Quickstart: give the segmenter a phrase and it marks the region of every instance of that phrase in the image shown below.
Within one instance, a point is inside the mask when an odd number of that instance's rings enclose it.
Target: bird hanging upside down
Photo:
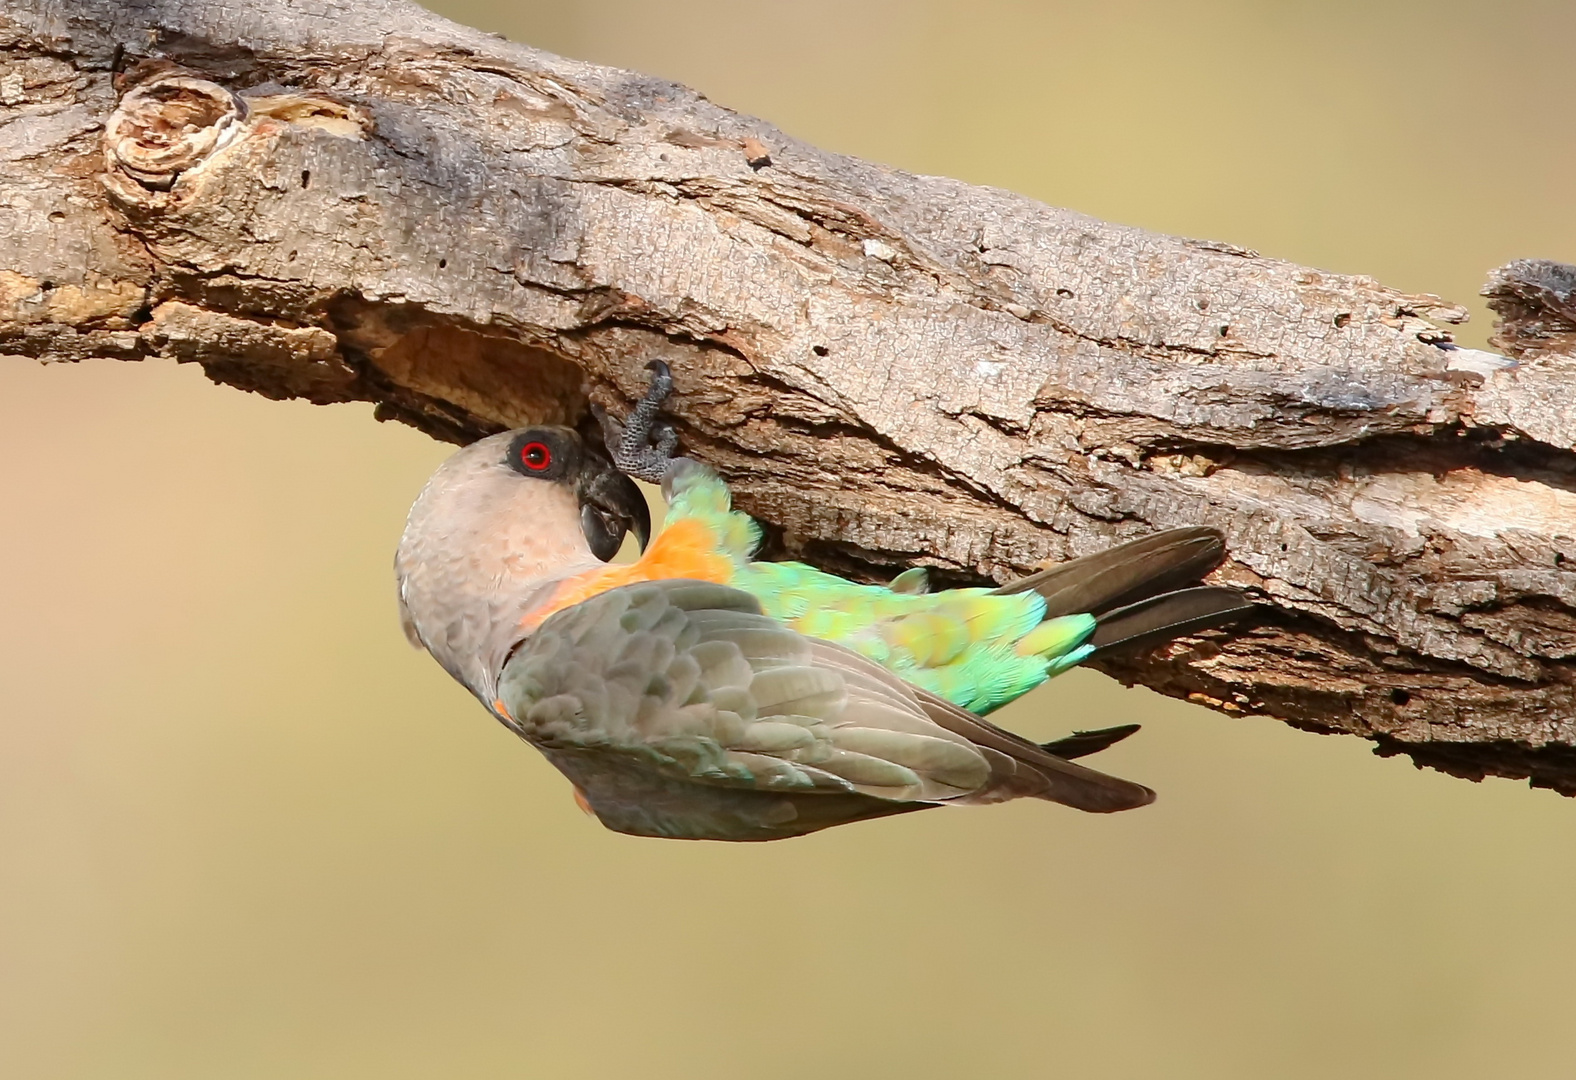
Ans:
[[[672,454],[676,438],[657,413],[672,385],[666,366],[654,361],[652,388],[624,425],[603,416],[611,461],[567,427],[533,427],[484,438],[453,455],[432,476],[411,510],[395,561],[406,634],[572,781],[578,799],[610,829],[636,835],[741,841],[785,838],[844,823],[943,805],[1039,798],[1098,813],[1134,808],[1153,801],[1151,789],[1070,762],[1130,735],[1137,725],[1080,733],[1042,746],[997,727],[981,717],[1083,660],[1121,649],[1137,649],[1242,617],[1252,604],[1231,588],[1187,587],[1223,558],[1221,535],[1207,527],[1171,530],[1047,569],[1001,588],[926,589],[922,570],[905,572],[889,586],[856,584],[801,563],[754,561],[759,526],[731,506],[727,486],[710,468]],[[629,476],[661,482],[670,506],[663,530],[652,540],[645,502]],[[608,563],[630,530],[644,550],[633,564]]]

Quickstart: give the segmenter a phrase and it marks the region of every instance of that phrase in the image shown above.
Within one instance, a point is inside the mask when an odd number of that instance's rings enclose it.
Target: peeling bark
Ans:
[[[584,422],[590,400],[621,408],[643,388],[645,359],[668,358],[679,384],[674,409],[686,450],[722,469],[744,508],[772,526],[775,550],[844,572],[878,577],[918,561],[954,581],[1004,578],[1158,528],[1209,522],[1227,533],[1232,559],[1216,575],[1267,602],[1260,624],[1108,668],[1120,677],[1227,711],[1265,713],[1305,728],[1353,733],[1458,775],[1502,774],[1576,793],[1576,415],[1562,390],[1576,370],[1575,270],[1513,263],[1490,283],[1506,356],[1456,348],[1444,326],[1465,318],[1459,306],[1231,248],[1110,225],[1013,195],[824,153],[671,83],[555,57],[443,21],[400,0],[257,0],[242,6],[190,0],[12,0],[0,27],[0,350],[50,360],[167,356],[198,363],[216,380],[277,397],[378,402],[378,414],[457,442],[528,421]]]

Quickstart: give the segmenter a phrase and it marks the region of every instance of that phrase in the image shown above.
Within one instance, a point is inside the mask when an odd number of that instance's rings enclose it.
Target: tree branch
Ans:
[[[201,364],[214,379],[277,397],[377,401],[377,413],[456,442],[527,421],[585,422],[589,399],[620,408],[640,393],[646,358],[668,358],[680,388],[672,404],[687,451],[720,467],[746,509],[773,527],[775,550],[844,572],[880,576],[917,561],[956,581],[1004,578],[1158,528],[1209,522],[1226,532],[1233,557],[1217,576],[1271,604],[1260,625],[1110,669],[1120,677],[1229,711],[1267,713],[1306,728],[1355,733],[1460,775],[1505,774],[1576,792],[1576,416],[1565,389],[1576,363],[1570,268],[1515,263],[1491,284],[1509,357],[1455,348],[1441,325],[1465,318],[1458,306],[1214,244],[1110,225],[1001,191],[908,174],[817,150],[671,83],[551,56],[446,22],[400,0],[259,0],[236,6],[190,0],[18,0],[0,16],[0,348],[43,359],[172,357]]]

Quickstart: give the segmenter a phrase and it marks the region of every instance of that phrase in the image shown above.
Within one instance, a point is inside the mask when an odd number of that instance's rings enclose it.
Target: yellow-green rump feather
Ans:
[[[760,541],[760,529],[749,516],[732,509],[727,485],[711,470],[690,465],[671,482],[668,522],[690,519],[706,528],[718,552],[729,556],[736,568],[730,584],[756,596],[766,613],[805,635],[839,643],[890,669],[908,681],[977,713],[985,713],[1019,696],[1084,658],[1092,651],[1086,643],[1096,624],[1092,615],[1078,614],[1044,620],[1045,600],[1035,592],[1004,594],[981,588],[949,589],[934,593],[912,591],[913,583],[905,578],[899,592],[885,586],[857,584],[798,562],[755,562],[751,558]]]

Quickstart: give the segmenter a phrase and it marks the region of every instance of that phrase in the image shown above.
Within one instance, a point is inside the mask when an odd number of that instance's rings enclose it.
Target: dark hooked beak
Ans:
[[[651,522],[646,500],[634,482],[598,455],[587,451],[577,491],[581,509],[582,529],[594,556],[607,562],[616,555],[626,533],[633,531],[643,552],[650,537]]]

